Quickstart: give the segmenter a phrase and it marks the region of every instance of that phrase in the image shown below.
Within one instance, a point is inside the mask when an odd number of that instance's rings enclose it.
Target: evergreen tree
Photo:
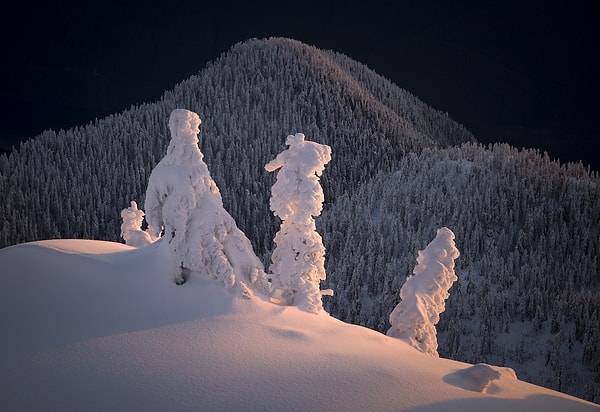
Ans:
[[[437,357],[438,353],[437,333],[435,326],[439,321],[439,316],[445,309],[445,301],[449,295],[449,290],[453,283],[458,279],[454,270],[454,260],[458,258],[459,252],[454,243],[454,233],[446,227],[437,230],[436,238],[422,251],[418,252],[417,263],[412,276],[407,278],[400,292],[401,301],[390,314],[390,321],[391,327],[386,334],[404,340],[412,346],[421,351]]]
[[[165,156],[152,171],[148,184],[145,207],[147,212],[148,223],[155,233],[162,233],[161,245],[169,251],[168,257],[172,263],[172,275],[176,283],[183,284],[190,271],[202,276],[207,275],[219,280],[228,288],[232,288],[237,283],[245,294],[250,293],[245,284],[256,284],[261,292],[267,293],[266,275],[259,260],[254,254],[250,242],[237,227],[233,219],[223,208],[219,190],[210,175],[198,145],[198,138],[200,119],[196,113],[183,109],[175,109],[171,114],[169,122],[172,138]]]
[[[152,229],[146,231],[141,229],[144,218],[144,212],[137,207],[137,203],[135,201],[131,201],[129,208],[126,208],[121,211],[123,222],[121,226],[121,234],[127,245],[138,247],[142,247],[154,242],[157,238],[154,234]]]
[[[319,180],[325,166],[331,159],[331,150],[328,146],[305,140],[305,135],[298,133],[287,137],[286,144],[290,147],[265,166],[267,171],[272,172],[278,170],[276,182],[273,186],[270,202],[271,211],[282,220],[280,228],[274,239],[276,247],[272,255],[272,264],[270,268],[273,275],[272,283],[274,288],[286,301],[295,305],[308,312],[320,312],[322,308],[320,281],[325,280],[325,251],[321,236],[317,233],[314,218],[321,213],[324,196]]]

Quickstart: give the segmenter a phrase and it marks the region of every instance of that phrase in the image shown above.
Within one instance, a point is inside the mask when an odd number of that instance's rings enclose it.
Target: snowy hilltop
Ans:
[[[253,300],[244,299],[225,289],[219,280],[191,276],[184,285],[177,285],[164,274],[170,268],[166,256],[171,252],[156,242],[140,249],[112,242],[76,240],[53,240],[18,245],[0,250],[0,327],[3,337],[0,341],[0,410],[53,410],[101,411],[114,410],[175,411],[453,411],[477,410],[496,411],[600,411],[600,406],[518,380],[511,370],[483,364],[474,365],[428,356],[402,341],[371,330],[339,321],[322,312],[313,315],[292,306],[277,306],[257,294]]]

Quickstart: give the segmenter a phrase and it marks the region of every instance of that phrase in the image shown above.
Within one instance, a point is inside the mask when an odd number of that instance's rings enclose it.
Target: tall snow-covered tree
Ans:
[[[201,275],[208,275],[222,281],[226,287],[231,288],[238,282],[244,293],[249,293],[246,283],[254,284],[265,294],[268,285],[262,264],[253,251],[251,244],[244,234],[238,229],[233,219],[224,209],[219,190],[210,175],[198,145],[198,138],[200,119],[196,113],[183,109],[174,109],[170,115],[169,126],[172,137],[165,156],[152,171],[149,179],[145,202],[146,217],[150,227],[157,233],[164,233],[161,242],[168,247],[172,261],[172,275],[177,283],[184,283],[186,275],[195,272]]]
[[[401,301],[390,314],[390,320],[391,328],[387,331],[388,336],[396,337],[405,341],[417,349],[433,356],[439,356],[437,350],[437,334],[435,326],[439,321],[439,316],[445,309],[445,301],[449,295],[449,290],[453,283],[458,279],[454,270],[454,260],[459,257],[459,252],[454,243],[454,233],[449,229],[445,227],[437,230],[436,238],[422,251],[418,252],[417,263],[412,276],[408,278],[402,287],[400,293]]]
[[[324,196],[319,179],[325,166],[331,159],[331,147],[306,140],[303,133],[287,136],[286,145],[290,146],[265,166],[266,171],[273,172],[279,169],[276,182],[273,186],[270,202],[271,211],[282,220],[279,232],[275,236],[276,247],[272,255],[272,264],[270,268],[273,275],[272,283],[274,290],[281,294],[282,298],[306,311],[316,313],[322,310],[320,283],[326,276],[324,264],[325,250],[321,237],[316,230],[314,218],[321,213]]]

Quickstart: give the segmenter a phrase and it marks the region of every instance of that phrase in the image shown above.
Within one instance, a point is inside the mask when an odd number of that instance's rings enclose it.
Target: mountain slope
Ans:
[[[438,326],[439,352],[442,356],[474,363],[485,362],[510,366],[523,379],[589,399],[600,400],[600,279],[599,275],[600,237],[600,179],[579,165],[563,166],[534,151],[519,151],[506,145],[483,146],[467,145],[407,156],[400,161],[396,172],[379,176],[356,190],[352,196],[339,198],[320,218],[319,225],[327,250],[328,286],[336,291],[326,302],[329,313],[347,322],[359,324],[384,332],[389,328],[388,316],[398,302],[400,288],[415,266],[417,254],[434,236],[436,229],[446,226],[453,230],[461,255],[457,262],[458,283],[454,285]]]
[[[183,286],[176,286],[164,272],[165,258],[156,244],[138,250],[106,242],[67,240],[20,245],[0,250],[0,266],[6,269],[0,277],[0,329],[12,340],[0,342],[2,410],[176,410],[330,410],[461,411],[466,409],[511,410],[585,411],[600,410],[599,406],[517,380],[510,370],[483,365],[471,365],[424,355],[400,341],[361,327],[347,324],[323,314],[317,315],[272,304],[257,296],[249,301],[225,290],[214,281],[192,276]]]
[[[302,132],[310,139],[330,145],[336,155],[328,167],[329,180],[324,181],[327,201],[367,180],[378,171],[392,171],[399,156],[428,147],[473,140],[472,135],[445,115],[428,107],[417,99],[358,63],[338,54],[322,51],[293,40],[275,38],[266,40],[251,40],[237,45],[195,76],[167,91],[160,102],[140,106],[80,128],[58,133],[47,132],[23,144],[10,158],[0,157],[0,192],[6,193],[6,201],[0,205],[0,215],[5,217],[0,237],[0,246],[47,238],[66,237],[118,240],[119,211],[135,199],[141,206],[149,173],[166,151],[169,136],[166,122],[172,109],[185,108],[198,113],[202,119],[200,145],[212,175],[221,190],[225,207],[255,243],[255,249],[265,252],[271,243],[253,235],[252,227],[259,227],[268,239],[272,238],[272,220],[267,206],[272,177],[263,171],[263,166],[281,150],[288,134]]]

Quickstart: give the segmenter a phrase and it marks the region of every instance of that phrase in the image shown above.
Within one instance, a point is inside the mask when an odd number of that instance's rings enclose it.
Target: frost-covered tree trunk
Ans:
[[[454,260],[459,257],[459,252],[454,243],[454,233],[446,227],[437,230],[436,238],[422,251],[418,251],[417,264],[413,271],[414,275],[408,278],[402,287],[400,293],[401,300],[391,313],[389,318],[391,326],[386,335],[404,340],[412,346],[421,351],[437,357],[437,334],[435,326],[439,321],[439,316],[445,309],[445,301],[449,296],[449,290],[453,283],[458,279],[454,270]]]
[[[274,239],[276,247],[272,255],[272,264],[270,268],[273,276],[272,281],[273,288],[286,303],[292,303],[303,310],[316,313],[322,310],[320,283],[326,277],[324,263],[325,250],[321,236],[317,233],[314,218],[321,213],[324,196],[319,179],[325,166],[331,159],[331,150],[329,146],[303,140],[305,136],[300,133],[287,137],[286,144],[290,147],[265,166],[267,171],[272,172],[279,169],[276,182],[273,186],[270,202],[271,211],[282,220],[280,229]]]
[[[176,109],[170,114],[169,125],[172,137],[166,155],[153,170],[149,179],[145,203],[147,221],[155,233],[164,233],[161,242],[167,245],[172,261],[172,275],[177,283],[184,283],[186,275],[194,272],[221,280],[228,289],[238,283],[245,294],[249,293],[246,283],[255,285],[261,292],[268,293],[268,284],[262,264],[256,256],[248,239],[237,227],[232,217],[224,210],[220,193],[203,160],[203,155],[198,146],[198,135],[201,121],[196,113],[182,109]]]

